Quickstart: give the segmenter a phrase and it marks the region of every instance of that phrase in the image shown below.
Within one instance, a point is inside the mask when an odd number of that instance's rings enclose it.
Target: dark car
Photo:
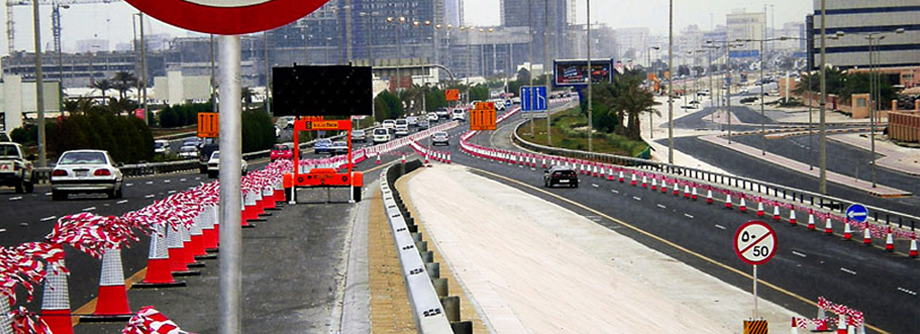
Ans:
[[[218,151],[220,145],[213,143],[210,144],[205,144],[199,147],[198,151],[199,151],[198,155],[199,163],[199,170],[202,175],[208,172],[208,161],[214,151]]]
[[[572,168],[567,166],[555,166],[544,172],[544,187],[552,187],[555,185],[564,185],[577,188],[578,186],[578,179],[576,171]]]

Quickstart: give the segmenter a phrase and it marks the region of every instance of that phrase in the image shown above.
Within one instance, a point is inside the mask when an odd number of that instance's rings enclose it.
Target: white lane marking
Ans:
[[[168,191],[168,194],[173,194],[177,192],[176,190],[172,190]]]
[[[841,266],[840,270],[847,273],[852,275],[856,275],[857,273],[855,271],[842,267]]]
[[[143,198],[152,198],[156,196],[155,194],[150,194],[148,195],[147,195]]]
[[[182,178],[178,181],[182,182],[186,182],[188,180],[186,178]]]
[[[637,201],[641,201],[641,198],[639,197],[633,196],[633,200],[634,199]]]
[[[126,183],[125,185],[126,187],[130,187],[134,185],[133,183]]]
[[[167,179],[168,180],[164,180],[164,183],[171,183],[171,180]]]
[[[52,192],[48,192],[43,195],[47,196],[51,196],[52,194]]]
[[[726,230],[726,227],[722,226],[723,225],[716,224],[715,227],[722,230]]]
[[[610,191],[616,194],[619,194],[619,191],[618,191],[614,189],[613,189]]]
[[[17,201],[22,200],[22,196],[16,196],[18,197],[13,197],[9,198],[9,201]]]
[[[808,256],[805,254],[800,252],[794,251],[792,251],[793,254],[802,258],[806,258]]]
[[[146,182],[145,183],[145,184],[150,185],[154,184],[153,183],[153,181],[148,181]]]
[[[914,296],[917,296],[917,292],[900,287],[898,287],[897,290]]]
[[[39,221],[44,222],[52,220],[57,219],[57,216],[49,216],[51,217],[46,217],[41,219],[41,220]]]
[[[6,232],[6,229],[0,229],[0,233]]]
[[[195,177],[195,180],[199,180],[202,178],[200,177]]]
[[[96,207],[90,207],[82,209],[83,212],[87,212],[91,211],[96,210]]]
[[[662,209],[667,209],[667,207],[661,204],[657,204],[657,208],[658,207]]]
[[[115,203],[119,205],[121,204],[124,204],[128,202],[128,200],[122,200]]]
[[[691,215],[685,213],[684,216],[690,219],[694,219],[695,217]]]
[[[592,187],[597,188],[599,188],[599,185],[595,184],[592,183]]]

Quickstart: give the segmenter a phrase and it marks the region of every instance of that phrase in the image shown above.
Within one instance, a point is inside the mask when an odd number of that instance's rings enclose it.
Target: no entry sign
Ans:
[[[777,245],[775,232],[770,226],[763,222],[757,221],[751,221],[744,224],[736,231],[734,239],[734,250],[741,260],[751,265],[760,265],[769,261],[775,254]]]
[[[139,10],[159,20],[181,28],[204,33],[227,35],[236,35],[269,30],[290,23],[311,13],[329,1],[327,0],[125,0]]]

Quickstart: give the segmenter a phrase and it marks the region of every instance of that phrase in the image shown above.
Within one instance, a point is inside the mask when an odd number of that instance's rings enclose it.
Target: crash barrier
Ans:
[[[34,284],[44,284],[41,316],[20,307],[13,318],[0,317],[0,333],[8,333],[12,328],[18,333],[73,333],[72,316],[68,285],[68,272],[64,263],[63,244],[102,261],[95,310],[90,314],[80,316],[85,321],[127,321],[133,316],[128,299],[120,249],[138,240],[141,234],[149,235],[151,239],[146,273],[143,281],[133,287],[165,287],[184,286],[174,277],[201,274],[189,268],[205,266],[197,260],[217,258],[208,252],[217,250],[219,234],[219,181],[215,181],[172,194],[141,209],[118,216],[101,216],[88,212],[64,216],[57,221],[51,233],[46,236],[47,243],[28,243],[16,247],[0,249],[0,293],[10,298],[0,298],[0,311],[8,310],[15,301],[17,285],[24,287],[30,299]],[[249,173],[241,178],[241,192],[244,200],[240,212],[244,225],[270,210],[277,208],[277,198],[284,198],[283,173],[293,168],[293,161],[280,160],[269,164],[265,169]],[[157,312],[142,308],[140,317],[155,318]]]
[[[602,153],[596,153],[545,146],[526,141],[518,136],[515,129],[511,139],[518,145],[528,150],[589,163],[617,165],[675,177],[707,184],[718,185],[724,188],[737,188],[755,198],[774,198],[776,202],[782,202],[782,207],[790,209],[795,208],[802,211],[823,211],[842,222],[848,207],[853,204],[860,204],[853,201],[816,193],[809,191],[748,178],[712,172],[704,170],[649,160]],[[873,225],[897,226],[898,229],[910,229],[910,234],[899,233],[899,238],[905,238],[913,234],[920,217],[914,215],[873,206],[865,205],[871,213]],[[872,235],[885,234],[876,232]],[[519,123],[518,128],[525,123]]]
[[[171,320],[151,306],[145,306],[140,309],[129,321],[122,334],[189,334],[180,328]]]
[[[392,233],[414,318],[419,333],[426,334],[456,333],[471,334],[471,323],[459,321],[459,298],[447,295],[447,282],[439,276],[439,264],[433,261],[433,253],[428,248],[428,244],[424,239],[395,187],[396,179],[423,166],[417,159],[388,167],[384,170],[380,182],[384,208]],[[456,331],[451,328],[469,328],[468,331]]]
[[[570,166],[582,175],[623,183],[627,180],[634,186],[638,185],[640,179],[643,189],[651,183],[651,189],[656,192],[660,183],[661,192],[694,199],[705,191],[707,195],[707,203],[712,205],[714,193],[725,198],[725,208],[733,209],[732,199],[773,207],[775,221],[782,220],[781,210],[788,213],[789,223],[798,224],[795,212],[807,213],[810,222],[809,230],[816,229],[814,220],[825,222],[825,234],[833,234],[833,224],[843,224],[845,240],[855,231],[861,232],[863,244],[872,245],[874,240],[884,240],[884,249],[891,252],[895,250],[895,240],[909,241],[909,257],[917,257],[916,234],[913,223],[920,220],[904,214],[899,214],[897,227],[889,220],[883,222],[875,216],[860,224],[845,217],[845,206],[838,210],[836,206],[809,205],[801,196],[801,191],[794,192],[756,181],[672,165],[643,161],[638,159],[614,156],[619,161],[633,162],[631,166],[572,157],[534,153],[526,153],[488,148],[469,143],[468,140],[477,133],[472,131],[461,136],[461,151],[471,156],[500,163],[546,169],[558,165]],[[821,197],[838,205],[846,203],[842,200],[830,197]],[[561,149],[578,155],[584,152]],[[889,218],[897,213],[883,211]],[[773,190],[772,196],[768,190]]]

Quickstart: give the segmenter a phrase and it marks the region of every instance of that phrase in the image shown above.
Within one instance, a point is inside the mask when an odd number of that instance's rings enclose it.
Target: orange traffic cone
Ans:
[[[867,223],[865,229],[864,227],[863,240],[863,244],[868,246],[871,245],[872,241],[871,232],[868,224]]]
[[[732,209],[732,205],[731,196],[730,194],[727,194],[726,197],[725,209]]]
[[[918,248],[916,239],[916,235],[912,235],[911,238],[909,254],[910,257],[917,258],[919,254],[918,253]]]
[[[746,203],[744,197],[741,197],[739,206],[739,210],[740,212],[745,213],[747,208],[746,207]]]
[[[827,218],[826,220],[825,227],[824,231],[826,235],[833,235],[832,224],[831,218]]]
[[[789,224],[794,226],[797,225],[796,214],[795,210],[794,208],[790,210]]]
[[[132,315],[128,302],[120,249],[107,249],[103,255],[101,275],[97,299],[94,313],[90,315],[81,316],[81,320],[104,320],[113,321],[128,320]]]
[[[763,217],[765,213],[764,212],[764,207],[762,202],[758,202],[758,205],[756,215],[759,217]]]
[[[894,250],[894,243],[892,230],[890,226],[889,226],[887,230],[887,232],[885,250],[889,252],[893,252]]]

